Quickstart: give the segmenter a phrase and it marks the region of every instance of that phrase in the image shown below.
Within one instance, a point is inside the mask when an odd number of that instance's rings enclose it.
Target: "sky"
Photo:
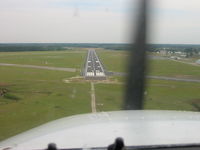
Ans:
[[[137,0],[0,0],[0,43],[80,43],[125,43],[130,42],[131,30],[135,30],[135,21],[131,24],[131,17],[135,20],[138,12],[137,7]],[[200,44],[200,0],[151,0],[149,14],[148,42],[158,44]]]

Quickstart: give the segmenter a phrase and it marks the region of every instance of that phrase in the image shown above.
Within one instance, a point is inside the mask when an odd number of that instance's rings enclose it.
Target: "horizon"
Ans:
[[[131,43],[99,43],[101,42],[97,43],[79,43],[73,42],[75,43],[70,43],[64,42],[66,43],[60,42],[36,42],[38,43],[34,42],[21,42],[15,43],[9,42],[11,43],[0,43],[1,44],[133,44]],[[148,45],[200,45],[200,44],[191,44],[193,43],[190,44],[186,43],[182,44],[178,43],[177,44],[169,43],[145,43]]]

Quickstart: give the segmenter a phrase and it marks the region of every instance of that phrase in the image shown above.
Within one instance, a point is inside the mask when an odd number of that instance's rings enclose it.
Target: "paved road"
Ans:
[[[42,66],[28,65],[15,64],[1,63],[0,62],[0,66],[12,66],[17,67],[30,68],[43,69],[52,70],[63,71],[72,72],[76,72],[76,69],[74,68],[67,68],[53,67]]]
[[[182,78],[171,77],[161,76],[145,76],[148,78],[152,79],[167,80],[178,81],[191,82],[195,82],[200,83],[200,80],[196,79]],[[128,74],[124,72],[109,72],[106,74],[109,74],[111,76],[125,76]]]
[[[105,73],[105,72],[99,59],[95,51],[96,50],[91,49],[89,51],[88,49],[88,54],[86,62],[85,70],[85,74],[84,72],[86,79],[104,79],[106,78]]]
[[[172,77],[158,76],[147,76],[147,78],[155,79],[168,80],[178,81],[191,82],[196,82],[200,83],[200,80],[196,79],[192,79],[178,78]]]
[[[169,60],[176,61],[177,62],[186,64],[194,66],[200,67],[200,65],[196,63],[188,62],[183,61],[179,60],[171,59]]]

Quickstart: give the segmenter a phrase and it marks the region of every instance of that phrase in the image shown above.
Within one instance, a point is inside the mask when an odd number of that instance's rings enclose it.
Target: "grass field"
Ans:
[[[144,108],[146,109],[167,110],[174,110],[195,111],[200,111],[200,83],[177,82],[173,81],[153,80],[148,80],[148,82],[145,94],[145,103]],[[97,107],[99,111],[117,110],[122,109],[122,101],[124,97],[124,84],[105,84],[101,83],[103,84],[95,84]]]
[[[99,57],[103,63],[103,64],[106,69],[106,70],[110,71],[119,72],[125,72],[126,70],[125,66],[126,64],[127,53],[123,51],[106,50],[100,50],[96,51]]]
[[[200,111],[200,83],[182,82],[173,81],[153,80],[148,80],[146,92],[145,110],[146,109],[151,109],[170,110],[175,110],[194,111]]]
[[[38,69],[26,68],[10,67],[0,66],[0,91],[6,90],[6,93],[0,96],[0,120],[1,124],[0,129],[0,140],[7,138],[21,132],[37,126],[51,120],[76,114],[85,113],[91,112],[90,103],[90,83],[65,83],[63,80],[79,75],[78,71],[74,73],[67,72],[46,70]],[[5,56],[5,61],[8,57],[7,63],[20,63],[25,64],[29,63],[29,59],[32,57],[33,61],[30,62],[35,65],[41,65],[39,60],[48,55],[49,56],[50,54],[45,55],[45,52],[30,52],[34,54],[32,55],[28,54],[29,57],[27,59],[27,52],[20,52],[16,54],[10,53],[2,53],[10,56]],[[71,54],[70,52],[68,57],[65,58],[68,60],[62,59],[59,63],[59,58],[54,66],[62,67],[62,65],[66,67],[80,67],[84,62],[84,58],[85,52],[81,51],[80,56],[75,57],[76,52]],[[75,64],[70,64],[65,66],[64,64],[69,62],[69,59],[73,60]],[[17,57],[23,57],[23,59],[18,61]],[[58,55],[61,56],[63,55],[61,51]],[[53,51],[50,55],[55,56]],[[76,57],[80,61],[75,61]],[[38,53],[42,53],[42,55],[37,55]],[[66,52],[63,52],[66,56]],[[73,56],[73,58],[69,57]],[[49,57],[49,61],[51,60]],[[3,62],[1,58],[1,62]]]
[[[91,112],[91,91],[90,83],[81,78],[73,78],[80,75],[80,72],[69,72],[38,69],[0,66],[0,120],[1,124],[0,129],[0,141],[6,138],[21,132],[37,126],[49,121],[76,114]],[[179,82],[159,80],[148,80],[145,96],[144,109],[179,110],[200,111],[200,83]],[[28,52],[4,52],[0,53],[0,63],[7,63],[33,65],[59,67],[65,67],[82,69],[86,57],[87,51],[83,49],[76,49],[72,50],[62,51]],[[98,111],[109,111],[122,109],[124,94],[124,77],[109,77],[107,81],[103,82],[95,82],[96,107]],[[200,67],[181,63],[169,60],[151,59],[149,63],[151,67],[149,75],[168,76],[186,78],[196,78],[200,79]],[[122,51],[98,50],[97,52],[107,70],[112,71],[121,72],[125,72],[125,61],[127,58],[127,53]]]
[[[160,76],[167,76],[174,77],[189,78],[200,79],[200,66],[194,66],[187,64],[182,63],[171,60],[159,59],[149,59],[148,63],[149,69],[149,75]],[[126,66],[127,56],[127,52],[121,51],[101,50],[103,51],[98,51],[98,54],[103,63],[108,71],[121,72],[126,72]]]
[[[97,111],[110,111],[117,110],[121,109],[123,96],[124,89],[123,85],[113,84],[107,84],[97,83],[99,84],[95,84],[95,88],[96,100]]]
[[[148,80],[147,88],[145,93],[147,93],[146,98],[145,105],[145,109],[151,109],[172,110],[183,110],[196,111],[200,111],[200,84],[198,83],[178,82],[172,81],[152,80]],[[187,64],[182,63],[171,60],[161,59],[149,59],[149,75],[162,76],[176,77],[181,78],[191,78],[200,79],[200,66],[194,66]],[[111,77],[112,79],[123,83],[121,84],[96,84],[97,94],[97,101],[102,105],[96,106],[101,110],[116,110],[121,109],[124,89],[124,85],[125,77]],[[125,68],[127,56],[127,52],[121,51],[108,51],[104,50],[102,51],[98,51],[98,55],[105,65],[107,70],[111,71],[122,72],[126,72]],[[110,100],[115,98],[114,102]],[[104,91],[106,94],[100,93]]]
[[[1,52],[0,57],[0,63],[9,63],[18,64],[37,65],[42,66],[61,67],[76,68],[80,69],[83,65],[87,52],[85,49],[74,49],[76,50],[57,51],[47,51],[25,52]]]
[[[149,74],[151,75],[164,76],[168,76],[184,78],[191,78],[200,79],[200,66],[193,66],[189,64],[185,64],[180,62],[176,62],[172,60],[150,60],[150,69]]]

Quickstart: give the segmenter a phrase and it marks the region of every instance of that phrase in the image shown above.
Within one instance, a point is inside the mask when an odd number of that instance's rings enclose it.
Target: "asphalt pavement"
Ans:
[[[86,79],[106,79],[106,77],[104,69],[101,62],[100,61],[100,60],[97,55],[94,49],[90,49],[89,51],[88,49],[88,53],[85,67],[85,72],[84,74]]]
[[[55,67],[43,66],[29,65],[15,64],[1,63],[0,62],[0,66],[11,66],[15,67],[30,68],[42,69],[51,70],[64,71],[71,72],[75,72],[78,70],[74,68],[69,68]]]
[[[184,78],[171,77],[161,76],[146,76],[146,78],[154,79],[163,80],[179,81],[188,82],[193,82],[200,83],[200,80],[198,79]],[[127,73],[123,72],[108,72],[106,73],[110,76],[127,76]]]

